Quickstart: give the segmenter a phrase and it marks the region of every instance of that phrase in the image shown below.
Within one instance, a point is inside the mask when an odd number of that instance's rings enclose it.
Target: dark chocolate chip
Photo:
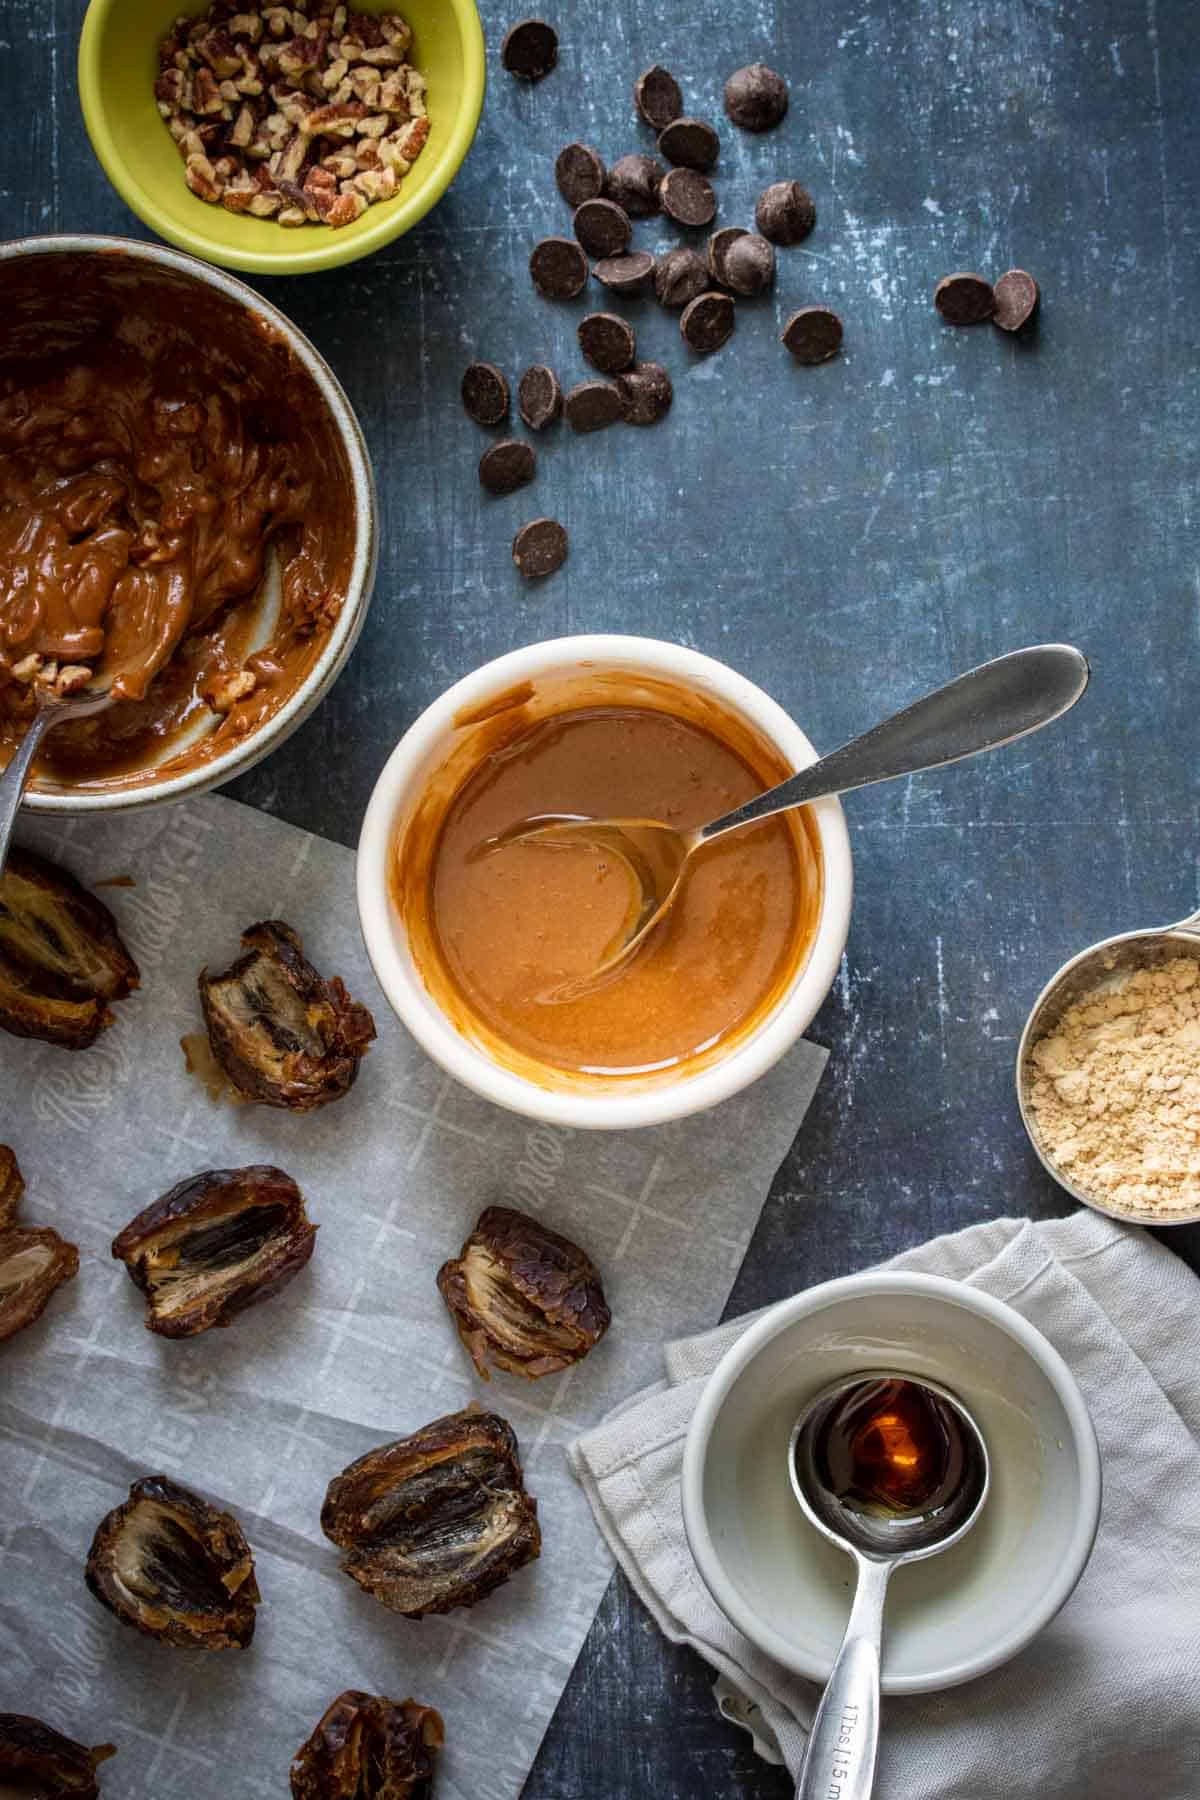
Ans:
[[[536,454],[532,446],[522,440],[506,439],[491,445],[483,454],[479,463],[479,478],[482,485],[494,495],[506,495],[533,480],[536,473]]]
[[[782,78],[765,64],[755,63],[735,71],[725,83],[724,102],[726,113],[734,124],[745,130],[760,132],[772,128],[782,120],[788,110],[788,89]]]
[[[1038,285],[1034,278],[1023,270],[1015,269],[1007,271],[995,284],[992,322],[1001,329],[1011,332],[1018,331],[1029,322],[1038,307],[1040,295]]]
[[[710,274],[704,257],[691,247],[678,247],[660,256],[654,266],[654,286],[656,297],[664,307],[681,307],[693,300],[709,286]]]
[[[670,216],[685,226],[700,227],[712,222],[716,212],[716,202],[713,188],[705,176],[692,168],[672,168],[661,182],[659,191],[661,208]]]
[[[718,281],[724,283],[723,262],[729,248],[739,238],[748,235],[744,227],[725,227],[712,234],[708,241],[707,252],[708,267],[713,278]]]
[[[610,313],[591,313],[582,319],[578,327],[578,338],[584,358],[604,374],[616,374],[627,369],[634,363],[636,355],[636,337],[633,329],[625,319]]]
[[[461,390],[463,406],[469,416],[482,425],[494,425],[508,416],[510,401],[509,387],[503,372],[492,363],[478,362],[470,365],[464,373]]]
[[[538,579],[553,573],[562,566],[566,559],[569,545],[566,529],[558,522],[549,518],[540,518],[529,522],[518,530],[513,540],[512,557],[519,572],[527,579]]]
[[[549,367],[542,365],[533,365],[522,373],[518,386],[518,410],[523,421],[530,429],[540,431],[554,422],[560,415],[562,408],[562,392],[557,377]]]
[[[661,65],[654,65],[639,77],[634,86],[634,101],[636,109],[646,124],[659,131],[681,115],[683,110],[682,94],[674,77]]]
[[[653,425],[665,417],[671,406],[673,395],[672,383],[666,369],[654,362],[638,362],[634,368],[617,376],[617,387],[621,397],[624,421],[630,425],[644,426]]]
[[[555,67],[558,59],[558,39],[555,30],[546,22],[536,19],[527,19],[517,23],[509,30],[502,43],[501,58],[504,68],[515,77],[530,82],[539,81]]]
[[[956,326],[964,326],[983,322],[992,316],[996,304],[992,285],[976,273],[960,272],[946,276],[939,281],[934,291],[934,305],[946,322]]]
[[[719,152],[719,138],[713,127],[705,121],[697,118],[686,117],[674,120],[659,134],[658,147],[661,155],[673,165],[687,167],[705,172],[711,169],[717,160]]]
[[[775,273],[775,253],[769,242],[757,233],[743,232],[722,247],[719,256],[719,279],[736,294],[745,297],[754,297],[766,291],[773,284]]]
[[[562,237],[551,237],[542,240],[535,246],[530,258],[530,272],[535,286],[546,298],[569,299],[580,293],[586,285],[588,278],[588,262],[578,242]]]
[[[659,212],[658,186],[665,172],[658,160],[641,152],[621,156],[612,166],[608,173],[605,191],[607,197],[622,208],[631,220],[649,217]]]
[[[843,330],[840,318],[830,309],[818,306],[808,306],[794,313],[788,321],[781,336],[781,341],[798,362],[814,365],[829,359],[836,353],[842,342]]]
[[[689,349],[701,354],[708,354],[720,348],[733,332],[735,323],[735,303],[729,295],[709,290],[692,300],[684,310],[680,322],[681,333]]]
[[[618,256],[603,259],[594,265],[593,273],[600,282],[618,294],[632,296],[641,292],[655,268],[655,258],[648,251],[630,251]]]
[[[619,254],[627,248],[631,237],[631,227],[629,217],[621,207],[611,200],[598,198],[586,202],[576,210],[573,226],[577,239],[589,256],[599,259]]]
[[[794,245],[807,237],[815,226],[816,210],[811,194],[796,180],[782,180],[770,184],[760,196],[756,206],[755,219],[759,232],[770,241],[778,245]]]
[[[568,423],[576,432],[588,433],[608,427],[622,418],[622,397],[616,386],[609,382],[589,379],[569,389],[564,400],[564,413]]]
[[[596,151],[587,145],[577,142],[567,145],[559,154],[555,163],[555,175],[557,186],[564,199],[574,209],[590,199],[599,197],[603,190],[606,172],[604,163]]]

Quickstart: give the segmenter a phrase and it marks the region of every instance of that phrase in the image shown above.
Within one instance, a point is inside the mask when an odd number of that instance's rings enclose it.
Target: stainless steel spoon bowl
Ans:
[[[1159,928],[1118,934],[1095,943],[1063,964],[1036,998],[1019,1041],[1015,1068],[1017,1096],[1022,1120],[1034,1150],[1046,1171],[1076,1200],[1100,1212],[1123,1221],[1158,1226],[1200,1223],[1200,1210],[1162,1214],[1114,1208],[1082,1186],[1057,1165],[1042,1139],[1029,1101],[1034,1073],[1032,1053],[1037,1041],[1054,1030],[1065,1012],[1087,992],[1093,992],[1130,969],[1150,967],[1181,954],[1200,961],[1200,911],[1174,924]]]
[[[570,983],[546,998],[571,999],[616,971],[638,950],[675,901],[689,861],[709,843],[731,832],[824,797],[945,765],[1015,741],[1062,716],[1083,694],[1089,679],[1088,663],[1078,648],[1043,643],[992,660],[956,678],[790,778],[713,822],[682,832],[658,820],[594,819],[558,814],[523,820],[477,846],[474,855],[488,854],[520,840],[557,848],[586,844],[624,864],[631,876],[631,901],[621,928],[588,978]]]
[[[990,1488],[990,1465],[986,1443],[973,1417],[956,1395],[936,1382],[900,1372],[859,1372],[821,1389],[798,1419],[789,1438],[788,1467],[794,1495],[815,1529],[853,1559],[857,1569],[857,1586],[846,1632],[816,1714],[797,1791],[797,1800],[825,1800],[833,1792],[842,1800],[869,1800],[873,1790],[879,1737],[881,1657],[884,1603],[889,1580],[896,1567],[935,1556],[960,1540],[978,1520]],[[917,1513],[880,1513],[838,1496],[822,1477],[817,1451],[823,1429],[832,1413],[855,1388],[890,1380],[905,1380],[935,1396],[955,1418],[963,1444],[962,1468],[954,1485]]]

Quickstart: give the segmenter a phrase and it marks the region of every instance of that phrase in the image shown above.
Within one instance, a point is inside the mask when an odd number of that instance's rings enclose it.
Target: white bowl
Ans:
[[[287,317],[236,277],[178,251],[142,241],[82,234],[67,234],[0,242],[0,303],[3,299],[5,270],[16,263],[47,256],[121,256],[132,262],[166,268],[228,297],[246,311],[250,330],[268,330],[283,338],[308,372],[327,406],[347,461],[355,510],[353,555],[343,605],[316,662],[292,695],[259,729],[220,754],[166,778],[155,779],[153,766],[147,766],[145,783],[108,788],[27,788],[22,804],[29,812],[62,815],[126,810],[194,794],[223,784],[247,771],[294,732],[320,702],[341,671],[361,630],[371,595],[377,559],[377,501],[369,456],[359,424],[341,385],[317,350]]]
[[[827,1680],[849,1616],[852,1562],[809,1523],[791,1493],[787,1465],[789,1431],[808,1399],[830,1380],[865,1369],[931,1376],[957,1394],[976,1418],[988,1445],[993,1483],[980,1520],[961,1542],[932,1559],[898,1568],[888,1591],[882,1670],[882,1690],[892,1694],[928,1693],[975,1678],[1012,1657],[1049,1622],[1071,1594],[1090,1556],[1100,1516],[1101,1470],[1094,1428],[1074,1378],[1054,1347],[1014,1309],[969,1285],[925,1275],[877,1271],[823,1284],[770,1309],[727,1351],[703,1390],[686,1442],[682,1479],[683,1518],[696,1566],[719,1607],[745,1636],[784,1667],[817,1681]]]
[[[624,1129],[660,1123],[711,1107],[745,1087],[769,1069],[803,1034],[833,984],[847,935],[852,891],[851,854],[843,813],[837,799],[820,800],[811,809],[821,844],[824,889],[818,923],[808,956],[756,1028],[706,1067],[646,1077],[624,1077],[552,1088],[501,1065],[454,1024],[427,989],[411,951],[403,918],[390,890],[389,871],[396,841],[428,786],[463,735],[455,720],[485,712],[489,703],[523,685],[552,677],[588,677],[617,674],[671,681],[711,698],[721,709],[744,720],[797,770],[817,759],[807,736],[768,695],[723,664],[684,647],[639,637],[595,635],[551,640],[504,655],[456,683],[416,720],[385,764],[368,805],[359,842],[357,876],[359,913],[367,949],[380,985],[396,1013],[432,1059],[477,1094],[514,1111],[569,1128]]]

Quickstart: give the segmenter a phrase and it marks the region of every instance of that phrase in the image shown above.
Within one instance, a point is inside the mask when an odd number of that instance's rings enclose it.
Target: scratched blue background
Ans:
[[[452,193],[416,231],[369,262],[326,276],[263,285],[329,356],[361,415],[381,481],[384,539],[376,601],[353,662],[329,701],[284,749],[234,788],[237,796],[349,844],[383,757],[420,708],[453,679],[506,648],[560,632],[615,628],[674,638],[725,658],[769,689],[826,749],[925,688],[992,654],[1041,637],[1076,640],[1093,660],[1093,688],[1072,717],[1042,738],[966,767],[853,797],[848,804],[858,883],[848,959],[813,1032],[833,1050],[822,1091],[776,1184],[731,1305],[735,1312],[987,1215],[1065,1210],[1024,1143],[1010,1090],[1014,1042],[1033,994],[1062,957],[1105,932],[1176,917],[1198,904],[1197,755],[1200,563],[1194,519],[1200,322],[1196,12],[1192,0],[892,0],[814,5],[661,0],[562,9],[560,69],[532,91],[499,72],[496,51],[508,17],[487,1],[491,87],[477,144]],[[515,373],[533,359],[582,375],[573,333],[584,303],[555,307],[534,297],[525,266],[532,241],[569,223],[551,177],[554,153],[576,136],[614,156],[649,144],[629,101],[634,75],[657,59],[676,71],[691,110],[717,120],[724,75],[761,56],[789,78],[793,106],[780,130],[755,140],[722,127],[718,223],[748,223],[754,197],[769,178],[799,177],[816,195],[819,227],[803,247],[782,252],[774,295],[739,307],[736,337],[712,360],[688,360],[672,314],[626,302],[643,354],[666,361],[677,384],[674,412],[657,431],[542,435],[536,488],[499,502],[480,495],[474,463],[486,440],[457,404],[462,366],[479,354]],[[689,1800],[729,1793],[780,1800],[791,1788],[713,1714],[706,1670],[666,1648],[620,1581],[614,1583],[527,1789],[528,1800]],[[82,0],[0,0],[0,232],[88,229],[143,235],[93,162],[78,114],[72,69]],[[943,328],[929,301],[937,277],[959,267],[996,275],[1015,262],[1036,273],[1045,297],[1035,339]],[[829,301],[846,320],[845,355],[817,371],[792,367],[776,336],[795,305]],[[522,588],[508,557],[515,525],[539,512],[558,515],[572,532],[567,568],[533,591]],[[640,245],[673,241],[653,220],[636,228]],[[1195,1259],[1200,1237],[1180,1230],[1171,1240]]]

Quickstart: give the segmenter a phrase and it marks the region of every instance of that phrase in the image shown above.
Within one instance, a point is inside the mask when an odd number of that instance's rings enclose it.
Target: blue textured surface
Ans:
[[[563,10],[560,68],[536,89],[516,86],[497,66],[504,18],[488,0],[491,87],[476,148],[450,195],[418,230],[373,260],[332,275],[262,285],[327,353],[359,410],[379,472],[385,538],[375,605],[350,669],[310,724],[233,791],[306,827],[351,843],[373,778],[399,733],[446,683],[508,647],[561,632],[612,628],[674,638],[726,658],[777,696],[824,749],[984,656],[1039,638],[1072,638],[1093,660],[1094,686],[1073,716],[1044,737],[972,765],[853,797],[848,804],[859,883],[848,960],[814,1031],[834,1052],[821,1093],[775,1187],[732,1303],[737,1311],[988,1215],[1066,1210],[1024,1143],[1010,1090],[1014,1043],[1034,992],[1063,957],[1106,932],[1176,917],[1198,904],[1200,817],[1195,774],[1200,567],[1195,528],[1198,342],[1196,28],[1191,0],[865,0],[855,5],[628,3]],[[782,252],[774,295],[739,307],[736,337],[712,360],[688,359],[672,316],[648,302],[618,304],[677,381],[674,412],[656,431],[542,435],[537,485],[500,502],[480,494],[474,463],[487,438],[461,414],[457,383],[474,355],[518,369],[547,359],[567,383],[584,373],[573,334],[586,305],[550,306],[532,294],[525,264],[533,240],[569,225],[551,175],[556,150],[579,136],[610,158],[651,144],[630,106],[633,77],[654,60],[676,71],[691,110],[722,123],[718,223],[744,223],[768,179],[799,177],[816,195],[819,226],[804,247]],[[692,1657],[669,1651],[620,1582],[614,1583],[527,1790],[529,1800],[685,1800],[729,1792],[780,1800],[791,1788],[712,1712],[707,1673]],[[72,81],[79,0],[0,0],[0,231],[90,229],[142,235],[90,156]],[[1045,298],[1035,339],[943,328],[929,301],[937,277],[959,267],[996,275],[1015,262],[1037,275]],[[789,77],[793,106],[782,128],[755,140],[720,119],[720,85],[733,66],[762,57]],[[846,320],[845,355],[817,371],[792,367],[776,336],[791,309],[815,300],[833,304]],[[508,560],[514,527],[539,512],[561,517],[572,533],[569,565],[535,590],[524,588]],[[635,241],[652,248],[677,236],[647,221]],[[1171,1237],[1196,1260],[1197,1233]]]

